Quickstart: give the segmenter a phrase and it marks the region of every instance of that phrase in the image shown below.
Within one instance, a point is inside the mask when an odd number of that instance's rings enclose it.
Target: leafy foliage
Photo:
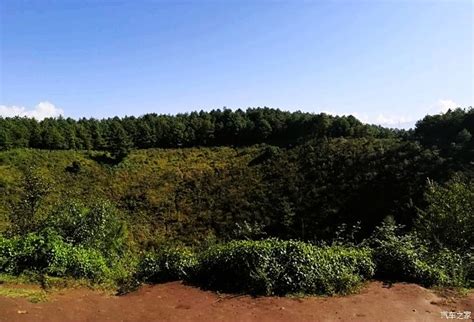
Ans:
[[[370,250],[339,247],[330,247],[320,248],[301,242],[270,239],[259,241],[234,241],[212,247],[199,256],[199,263],[193,280],[200,285],[219,291],[269,295],[274,294],[280,295],[293,293],[326,294],[346,293],[351,291],[359,285],[361,281],[372,276],[374,269]]]
[[[232,111],[228,109],[186,114],[179,114],[175,116],[150,114],[139,117],[112,118],[100,120],[90,119],[81,119],[77,121],[69,118],[48,119],[38,122],[34,119],[20,118],[0,118],[0,150],[25,147],[47,149],[108,150],[115,159],[122,160],[128,153],[131,148],[198,146],[233,145],[248,145],[265,142],[276,144],[296,143],[300,139],[311,135],[334,137],[358,137],[362,136],[381,137],[392,137],[395,132],[377,126],[365,125],[353,117],[335,117],[324,114],[314,114],[298,112],[291,113],[269,108],[251,108],[244,112],[243,110]]]
[[[19,274],[29,271],[53,276],[83,278],[98,282],[117,278],[124,275],[122,268],[123,262],[120,258],[128,252],[127,234],[124,224],[119,218],[116,210],[109,203],[97,202],[88,207],[75,202],[67,202],[46,216],[38,225],[34,232],[13,235],[9,238],[0,236],[0,271],[12,274]]]
[[[469,286],[469,258],[464,254],[459,254],[452,250],[444,249],[435,252],[434,250],[427,247],[426,242],[413,233],[404,234],[400,233],[401,226],[396,225],[392,222],[385,222],[379,227],[377,227],[373,235],[366,243],[374,250],[374,259],[377,268],[376,275],[380,278],[395,281],[400,281],[415,282],[427,286],[439,285],[442,286]]]
[[[21,183],[21,189],[22,193],[20,201],[15,207],[10,216],[13,231],[23,234],[33,231],[38,222],[37,219],[37,213],[39,208],[44,200],[44,198],[51,188],[50,185],[37,174],[36,174],[32,168],[27,168],[24,173]]]
[[[124,254],[127,235],[127,231],[123,221],[119,218],[119,214],[116,208],[112,206],[109,202],[97,201],[93,203],[89,207],[74,201],[67,201],[51,212],[43,222],[42,227],[52,229],[67,242],[73,245],[81,245],[95,249],[105,254],[109,257],[116,259]]]
[[[425,196],[428,207],[419,210],[419,217],[416,226],[418,232],[435,247],[441,248],[445,247],[462,251],[467,251],[474,246],[474,184],[463,181],[461,178],[457,177],[450,182],[443,186],[431,181],[428,182],[428,188]]]
[[[181,247],[182,248],[163,247],[157,251],[145,253],[138,266],[137,275],[138,280],[153,283],[188,279],[192,269],[193,269],[196,264],[196,256],[191,250]]]
[[[31,271],[43,274],[48,274],[54,276],[70,276],[78,278],[87,278],[96,281],[105,280],[110,273],[103,255],[99,252],[93,249],[84,248],[80,246],[76,247],[64,242],[60,237],[53,232],[49,231],[44,231],[38,234],[32,233],[25,236],[19,236],[8,239],[0,237],[0,270],[7,273],[14,274],[19,274],[26,271]]]

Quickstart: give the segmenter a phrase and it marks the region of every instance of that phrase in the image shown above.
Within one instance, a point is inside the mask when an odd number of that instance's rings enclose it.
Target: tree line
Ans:
[[[146,114],[140,117],[111,118],[99,120],[95,119],[49,118],[42,121],[26,118],[0,118],[0,151],[12,148],[31,148],[57,150],[100,150],[120,152],[130,149],[185,147],[202,146],[242,146],[263,143],[282,145],[296,144],[300,140],[306,137],[372,137],[383,138],[392,137],[399,132],[377,126],[364,124],[352,116],[332,116],[325,114],[315,114],[299,112],[287,112],[269,108],[250,108],[245,111],[239,110],[233,111],[229,109],[196,112],[173,115]]]

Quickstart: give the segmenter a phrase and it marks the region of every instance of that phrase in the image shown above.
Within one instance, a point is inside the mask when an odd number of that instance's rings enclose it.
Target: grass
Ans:
[[[157,234],[168,233],[168,228],[161,220],[160,214],[168,214],[173,221],[177,218],[193,218],[188,208],[182,207],[184,211],[178,211],[171,200],[175,200],[176,191],[188,187],[186,183],[209,175],[217,171],[232,168],[248,170],[247,164],[260,152],[261,146],[235,149],[230,147],[212,148],[154,149],[132,151],[120,164],[114,167],[105,166],[93,160],[90,156],[101,152],[73,151],[56,151],[25,149],[17,149],[0,152],[0,233],[7,230],[12,205],[16,205],[21,197],[21,183],[23,168],[33,167],[34,173],[40,176],[43,181],[50,184],[51,189],[40,205],[37,215],[40,218],[63,200],[72,199],[87,201],[97,199],[109,200],[120,207],[129,223],[130,230],[140,241],[151,242]],[[196,236],[189,236],[170,230],[171,238],[189,240],[198,239],[207,234],[207,226],[200,226],[198,221],[188,225],[202,228]],[[80,162],[81,171],[75,175],[64,170],[74,161]],[[191,199],[187,196],[185,201]]]
[[[34,303],[47,301],[48,295],[56,291],[66,289],[85,288],[101,292],[107,295],[112,295],[116,294],[117,286],[111,283],[107,283],[97,284],[85,279],[77,279],[70,277],[69,278],[45,276],[36,274],[24,274],[16,276],[5,274],[0,274],[0,296],[15,298],[25,298]]]
[[[0,297],[19,298],[24,298],[33,303],[45,302],[48,299],[46,291],[42,289],[38,289],[32,288],[28,286],[17,284],[19,285],[5,285],[1,284],[0,287]]]
[[[94,283],[88,280],[84,279],[77,279],[70,277],[55,277],[45,276],[40,283],[44,290],[51,291],[65,289],[82,288],[86,288],[102,292],[105,294],[111,295],[116,293],[117,288],[116,284],[112,283]]]
[[[41,287],[38,283],[35,283],[35,279],[32,275],[26,274],[19,276],[14,276],[6,274],[0,274],[0,297],[19,298],[24,298],[33,303],[37,303],[47,301],[47,294],[46,290]]]

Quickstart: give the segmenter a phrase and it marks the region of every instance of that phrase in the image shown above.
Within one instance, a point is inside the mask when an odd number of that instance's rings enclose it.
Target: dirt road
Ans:
[[[248,296],[222,295],[174,282],[153,286],[145,286],[136,292],[121,296],[108,296],[100,292],[87,289],[66,289],[50,295],[47,302],[33,303],[21,298],[0,297],[0,321],[62,321],[211,321],[389,321],[444,321],[440,312],[452,310],[460,312],[467,311],[474,311],[474,293],[470,293],[466,298],[451,299],[437,295],[432,291],[413,284],[395,284],[390,287],[378,282],[371,282],[364,287],[359,294],[340,297],[321,297],[289,298],[267,297],[253,298]]]

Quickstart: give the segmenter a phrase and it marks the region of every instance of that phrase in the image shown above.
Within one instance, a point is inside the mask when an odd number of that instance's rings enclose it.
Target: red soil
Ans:
[[[66,289],[50,295],[49,301],[41,303],[31,303],[24,299],[0,297],[0,321],[167,321],[337,321],[442,321],[441,311],[474,311],[474,293],[470,293],[467,297],[453,299],[443,296],[437,295],[432,291],[413,284],[395,284],[389,287],[379,282],[371,282],[363,288],[359,294],[337,297],[317,297],[295,298],[262,297],[256,298],[245,296],[221,295],[185,285],[177,282],[152,286],[145,286],[136,292],[123,296],[109,296],[87,289]]]

